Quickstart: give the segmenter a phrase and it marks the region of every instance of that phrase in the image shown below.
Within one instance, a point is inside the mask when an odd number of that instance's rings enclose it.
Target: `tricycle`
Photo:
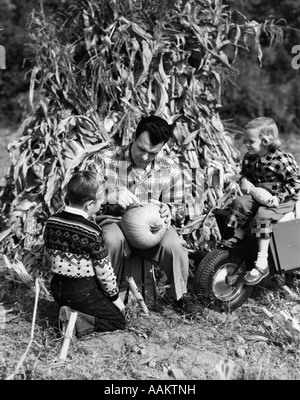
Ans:
[[[249,297],[254,287],[243,284],[243,278],[248,270],[252,268],[257,255],[257,241],[247,232],[240,247],[236,248],[226,248],[220,240],[214,249],[206,253],[198,262],[194,262],[194,291],[200,301],[205,302],[207,306],[228,311],[233,310],[241,306]],[[277,224],[273,231],[270,243],[268,260],[269,264],[270,274],[257,285],[268,287],[273,286],[277,287],[285,283],[286,279],[296,272],[300,270],[300,214],[299,212],[300,204],[298,200],[295,211],[285,215]],[[217,223],[222,239],[227,239],[233,235],[232,228],[227,228],[226,221],[229,209],[217,209],[214,212]]]

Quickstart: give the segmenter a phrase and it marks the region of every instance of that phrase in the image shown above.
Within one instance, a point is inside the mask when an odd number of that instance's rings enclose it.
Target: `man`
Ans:
[[[171,126],[162,118],[155,116],[150,116],[141,119],[137,127],[134,141],[127,145],[106,149],[95,155],[89,167],[95,169],[108,184],[109,189],[107,197],[107,203],[103,207],[103,213],[100,224],[103,230],[104,240],[113,266],[117,274],[123,262],[123,257],[128,257],[132,253],[142,257],[162,268],[171,284],[171,296],[177,309],[187,315],[193,315],[198,311],[198,307],[189,300],[187,294],[187,282],[189,270],[188,252],[185,246],[185,241],[178,234],[175,228],[171,224],[171,219],[175,220],[178,207],[182,206],[186,197],[181,170],[175,162],[163,153],[163,146],[170,140],[172,133]],[[152,202],[160,206],[161,215],[167,225],[167,231],[160,243],[152,248],[144,250],[136,249],[129,245],[119,225],[120,220],[122,215],[129,206],[147,202]]]

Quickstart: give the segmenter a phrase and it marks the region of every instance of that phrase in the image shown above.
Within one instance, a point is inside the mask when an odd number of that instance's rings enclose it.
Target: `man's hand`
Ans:
[[[108,194],[107,201],[110,204],[117,204],[121,206],[121,207],[125,209],[133,204],[140,205],[140,202],[138,198],[126,188],[122,188],[117,192],[113,192]]]
[[[119,297],[118,299],[112,302],[124,315],[125,312],[125,306],[123,302]]]
[[[159,202],[159,201],[152,199],[150,199],[149,202],[158,205],[160,208],[160,214],[162,219],[164,219],[167,226],[167,229],[169,229],[171,222],[171,213],[169,208],[167,204]]]
[[[240,188],[241,188],[242,193],[247,194],[251,193],[250,192],[250,190],[254,185],[248,180],[249,179],[243,178],[241,182]]]
[[[275,207],[275,208],[279,206],[279,200],[277,196],[272,196],[268,202],[267,205],[267,207],[272,208],[270,207]]]

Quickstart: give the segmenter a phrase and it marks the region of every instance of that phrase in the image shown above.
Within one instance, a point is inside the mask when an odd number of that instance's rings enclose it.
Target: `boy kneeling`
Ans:
[[[53,274],[51,282],[51,290],[55,300],[60,307],[60,322],[67,324],[71,309],[77,310],[78,315],[75,327],[75,333],[78,338],[95,331],[101,332],[125,329],[125,318],[124,313],[125,307],[120,297],[115,274],[110,262],[105,246],[101,228],[89,219],[93,215],[98,211],[104,199],[105,187],[94,172],[88,171],[81,171],[74,174],[67,185],[67,204],[63,211],[50,216],[46,224],[44,233],[45,253]]]

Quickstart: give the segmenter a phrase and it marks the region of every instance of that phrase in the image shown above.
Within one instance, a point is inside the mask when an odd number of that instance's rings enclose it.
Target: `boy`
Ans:
[[[63,211],[50,216],[46,224],[44,233],[45,253],[53,274],[51,282],[51,288],[55,301],[61,306],[60,313],[60,323],[67,322],[71,308],[79,312],[75,327],[75,333],[78,338],[94,331],[104,332],[125,328],[124,304],[118,296],[119,290],[116,282],[116,278],[105,248],[101,228],[89,219],[98,211],[104,199],[105,188],[94,172],[90,171],[81,171],[74,174],[67,185],[67,194],[66,205]]]

